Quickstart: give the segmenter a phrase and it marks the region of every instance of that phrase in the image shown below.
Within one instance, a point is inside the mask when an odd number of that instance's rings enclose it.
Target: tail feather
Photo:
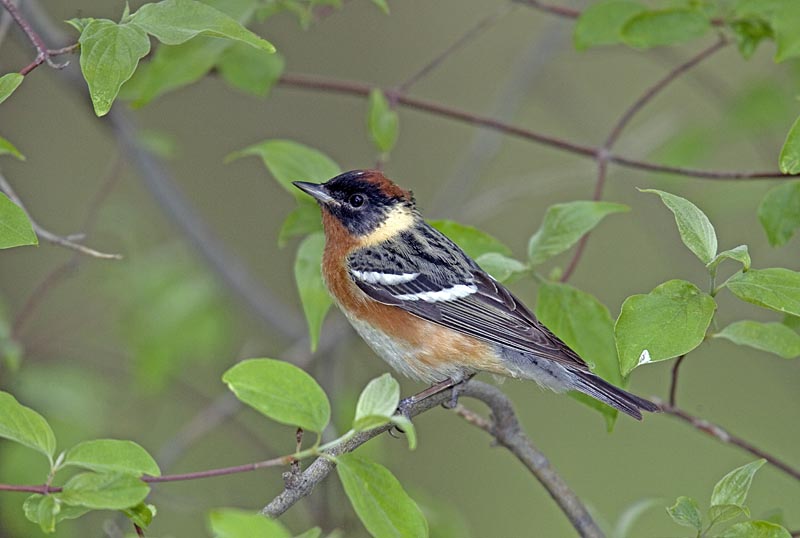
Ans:
[[[575,389],[592,397],[639,420],[643,419],[641,410],[652,412],[657,412],[661,410],[657,405],[650,401],[630,393],[615,386],[594,374],[586,372],[574,372],[578,375],[575,381]]]

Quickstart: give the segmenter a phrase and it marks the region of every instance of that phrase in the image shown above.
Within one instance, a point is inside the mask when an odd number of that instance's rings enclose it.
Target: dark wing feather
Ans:
[[[501,284],[487,274],[469,257],[447,238],[432,228],[405,232],[398,239],[352,253],[348,261],[352,270],[385,274],[418,273],[416,277],[407,282],[397,283],[368,282],[353,275],[353,280],[361,290],[373,299],[382,303],[399,307],[419,317],[485,341],[530,353],[561,363],[575,370],[589,372],[588,366],[578,355],[537,320],[535,316]],[[421,300],[409,300],[403,296],[446,290],[458,285],[474,287],[476,291],[463,297],[432,302]]]

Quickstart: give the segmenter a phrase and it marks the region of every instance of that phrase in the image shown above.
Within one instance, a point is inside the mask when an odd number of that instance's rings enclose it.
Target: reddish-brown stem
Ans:
[[[774,456],[753,445],[747,441],[730,433],[721,427],[706,420],[696,417],[681,409],[665,402],[654,399],[654,402],[660,406],[663,413],[677,418],[687,423],[696,429],[724,443],[737,446],[757,457],[765,459],[772,465],[798,480],[800,480],[800,470],[793,467]]]
[[[37,51],[37,55],[35,60],[20,70],[20,74],[24,76],[43,63],[46,63],[52,67],[59,69],[65,67],[68,63],[59,64],[52,61],[50,57],[69,52],[76,49],[78,44],[62,49],[57,49],[53,50],[49,49],[44,41],[21,14],[12,0],[0,0],[0,2],[16,23],[23,31]]]
[[[137,536],[144,537],[145,537],[145,535],[143,529],[136,524],[134,524],[134,526]]]
[[[669,393],[669,402],[672,407],[676,406],[676,402],[677,390],[679,374],[679,369],[682,363],[687,355],[683,354],[677,358],[673,366],[671,376],[671,381]]]
[[[400,105],[473,125],[477,125],[566,152],[596,160],[601,148],[574,143],[560,138],[540,133],[495,119],[475,114],[426,100],[408,96],[398,96],[397,101]],[[713,180],[754,179],[771,179],[793,177],[777,171],[763,172],[736,172],[700,170],[662,165],[611,154],[607,157],[608,161],[625,167]],[[368,96],[374,85],[360,82],[339,80],[309,75],[289,73],[282,76],[279,82],[282,86],[359,96],[363,97]]]

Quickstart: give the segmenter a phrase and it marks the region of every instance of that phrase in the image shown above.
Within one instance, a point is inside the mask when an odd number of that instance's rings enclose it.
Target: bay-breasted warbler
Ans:
[[[651,402],[616,387],[594,374],[580,357],[538,320],[532,312],[507,289],[484,271],[450,239],[426,223],[416,208],[412,194],[396,185],[377,170],[357,170],[344,173],[322,184],[295,182],[296,186],[316,199],[321,207],[326,242],[322,271],[325,282],[333,298],[355,329],[373,350],[400,373],[441,387],[452,386],[481,371],[530,380],[558,392],[579,391],[638,419],[642,419],[641,410],[655,411],[659,408]]]

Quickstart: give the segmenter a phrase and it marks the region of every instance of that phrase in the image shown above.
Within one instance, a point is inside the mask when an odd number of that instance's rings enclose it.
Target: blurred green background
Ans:
[[[293,450],[293,432],[242,409],[184,446],[180,443],[232,407],[219,376],[239,358],[274,357],[301,361],[328,392],[342,428],[349,422],[361,387],[388,368],[349,332],[332,348],[324,344],[343,331],[343,317],[335,311],[326,324],[322,353],[309,358],[306,342],[291,339],[262,322],[222,285],[167,217],[118,147],[107,120],[94,118],[86,96],[70,90],[59,73],[40,67],[0,109],[0,130],[29,158],[25,163],[3,159],[3,172],[41,225],[64,235],[80,230],[99,189],[111,185],[87,244],[126,255],[121,263],[81,258],[44,295],[17,334],[23,349],[20,368],[1,367],[0,387],[43,414],[54,426],[61,450],[90,437],[134,439],[166,463],[165,473],[198,470],[261,460]],[[345,169],[372,167],[377,157],[365,130],[366,100],[277,86],[266,100],[239,93],[211,75],[196,84],[164,96],[132,114],[147,135],[175,145],[166,166],[213,234],[276,298],[287,319],[297,319],[297,336],[306,335],[292,270],[296,241],[279,250],[277,232],[294,203],[254,158],[223,164],[226,154],[267,138],[293,139],[326,152]],[[585,144],[600,144],[617,118],[644,90],[674,66],[713,42],[711,36],[682,47],[640,52],[614,47],[576,53],[571,44],[572,23],[518,5],[413,87],[410,94]],[[713,485],[724,473],[755,458],[664,416],[648,416],[642,424],[622,417],[609,435],[599,414],[565,397],[544,392],[532,384],[507,380],[502,388],[513,399],[526,431],[599,518],[613,524],[628,505],[645,498],[664,499],[638,522],[632,535],[657,538],[688,536],[663,511],[679,495],[693,495],[705,507]],[[387,175],[414,192],[427,218],[451,218],[480,227],[510,245],[520,259],[549,204],[591,197],[596,171],[590,160],[401,107],[399,141],[386,166]],[[782,139],[797,115],[798,65],[772,63],[773,44],[766,44],[747,62],[731,46],[678,81],[637,116],[615,149],[625,156],[720,170],[775,170]],[[611,166],[605,199],[631,205],[631,213],[609,218],[594,233],[571,284],[596,295],[616,317],[623,299],[676,277],[707,286],[705,269],[680,242],[672,216],[655,196],[640,194],[635,187],[664,189],[695,201],[716,225],[721,250],[748,243],[755,267],[800,267],[799,238],[779,249],[769,247],[756,215],[758,202],[775,181],[710,181],[653,174]],[[390,468],[428,513],[434,537],[572,536],[574,531],[541,486],[503,449],[491,447],[489,437],[443,410],[434,410],[417,419],[420,447],[409,453],[405,441],[382,436],[361,449]],[[469,0],[391,2],[390,17],[365,0],[354,0],[304,30],[285,12],[254,27],[286,57],[287,72],[323,75],[388,88],[401,83],[486,15],[508,8],[506,2]],[[713,340],[691,353],[683,365],[678,402],[687,410],[722,425],[796,467],[800,464],[800,400],[798,363]],[[205,536],[205,512],[220,505],[260,509],[283,487],[279,469],[155,487],[150,499],[160,510],[147,536]],[[0,254],[0,296],[8,320],[17,317],[44,278],[73,257],[70,251],[45,244]],[[315,524],[355,537],[366,536],[333,476],[282,518],[296,532]],[[767,465],[757,474],[748,502],[755,517],[781,507],[787,528],[800,528],[800,483]],[[0,443],[0,483],[40,483],[46,470],[37,456],[6,442]],[[131,531],[128,522],[103,512],[59,525],[57,537],[118,536]],[[119,18],[121,1],[42,2],[54,21],[83,16]],[[40,531],[21,514],[23,494],[1,493],[0,537],[40,536]],[[666,398],[672,361],[636,369],[630,387],[635,393]],[[1,44],[0,72],[17,70],[34,58],[29,46],[14,33]],[[735,319],[775,319],[723,292],[718,296],[720,327]],[[511,287],[533,306],[535,283],[524,279]],[[404,395],[424,387],[401,379]],[[550,264],[564,267],[570,252]]]

